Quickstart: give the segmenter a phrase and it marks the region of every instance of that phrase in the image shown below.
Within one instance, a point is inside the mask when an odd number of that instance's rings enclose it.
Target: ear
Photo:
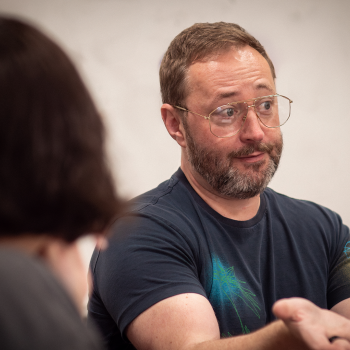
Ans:
[[[161,113],[163,121],[167,130],[172,138],[177,141],[178,144],[182,147],[186,147],[186,144],[184,135],[185,135],[184,131],[183,124],[179,115],[179,113],[175,108],[168,104],[163,104],[161,108]]]

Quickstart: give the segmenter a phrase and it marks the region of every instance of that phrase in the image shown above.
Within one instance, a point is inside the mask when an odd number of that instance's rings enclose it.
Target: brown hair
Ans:
[[[217,22],[219,23],[197,23],[178,34],[171,43],[163,58],[160,68],[160,84],[163,103],[167,103],[173,105],[180,105],[184,102],[187,93],[186,78],[189,66],[195,62],[210,57],[211,55],[220,53],[231,48],[232,46],[237,47],[248,45],[258,51],[267,61],[270,67],[274,79],[276,78],[275,71],[273,64],[261,43],[238,25],[233,23]]]
[[[105,162],[104,149],[104,128],[98,112],[88,92],[77,71],[68,57],[53,41],[32,26],[15,19],[0,17],[0,210],[0,235],[19,235],[24,233],[39,234],[50,234],[71,242],[85,233],[102,231],[120,209],[120,203],[116,195],[111,176]]]

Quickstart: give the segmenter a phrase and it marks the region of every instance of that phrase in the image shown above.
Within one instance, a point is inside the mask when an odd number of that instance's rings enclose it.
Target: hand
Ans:
[[[300,298],[291,298],[289,299],[282,299],[276,302],[273,307],[273,311],[276,316],[283,321],[293,335],[305,342],[308,347],[315,350],[337,350],[339,349],[350,350],[350,321],[334,312],[320,308],[308,300]],[[339,337],[331,343],[329,339],[335,336]]]

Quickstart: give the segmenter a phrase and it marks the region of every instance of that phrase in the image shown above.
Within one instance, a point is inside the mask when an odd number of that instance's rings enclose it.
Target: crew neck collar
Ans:
[[[180,182],[184,185],[191,194],[196,203],[202,207],[205,211],[222,223],[233,227],[248,228],[253,226],[257,224],[263,217],[265,213],[267,205],[266,204],[266,200],[264,192],[260,195],[260,205],[257,214],[252,218],[248,220],[244,221],[240,221],[227,218],[223,216],[217,212],[206,203],[198,194],[193,188],[189,182],[181,168],[179,168],[174,175],[178,178]]]

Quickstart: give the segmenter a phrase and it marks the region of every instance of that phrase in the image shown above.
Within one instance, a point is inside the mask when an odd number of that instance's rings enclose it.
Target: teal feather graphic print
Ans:
[[[348,241],[345,246],[344,248],[344,252],[348,259],[350,258],[350,241]]]
[[[244,303],[251,311],[254,314],[260,319],[259,308],[258,304],[254,298],[255,294],[248,289],[244,287],[245,282],[237,278],[235,274],[234,267],[225,267],[218,257],[213,257],[212,261],[213,271],[213,286],[212,291],[214,299],[218,295],[230,304],[231,304],[235,311],[241,327],[243,335],[251,332],[246,325],[244,325],[241,317],[237,308],[238,303]],[[232,336],[229,332],[228,334],[222,334],[223,337]]]

